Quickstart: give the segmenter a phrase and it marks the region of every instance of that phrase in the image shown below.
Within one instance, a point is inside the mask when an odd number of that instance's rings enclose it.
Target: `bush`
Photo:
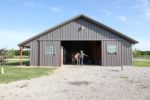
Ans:
[[[30,50],[23,50],[22,53],[23,56],[30,56]],[[19,56],[20,54],[20,50],[15,50],[15,56]]]

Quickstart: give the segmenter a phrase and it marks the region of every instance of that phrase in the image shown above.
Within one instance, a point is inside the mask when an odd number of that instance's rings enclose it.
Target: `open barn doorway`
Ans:
[[[84,62],[84,64],[89,65],[101,65],[101,41],[61,41],[61,45],[63,48],[63,56],[62,54],[63,58],[63,64],[72,64],[72,54],[76,52],[80,52],[82,50],[84,53],[88,55],[88,57],[85,57]]]

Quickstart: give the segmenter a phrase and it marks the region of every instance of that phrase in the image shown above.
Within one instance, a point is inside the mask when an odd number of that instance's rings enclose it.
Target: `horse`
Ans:
[[[72,55],[72,64],[75,64],[76,61],[78,66],[80,63],[80,53],[78,52],[74,53]]]

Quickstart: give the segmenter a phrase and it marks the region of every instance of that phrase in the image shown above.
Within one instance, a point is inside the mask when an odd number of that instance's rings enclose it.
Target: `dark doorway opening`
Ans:
[[[89,65],[101,65],[101,41],[61,41],[61,45],[63,48],[63,64],[72,64],[72,53],[79,52],[82,50],[84,53],[88,55],[88,57],[85,57],[84,62],[84,64]]]

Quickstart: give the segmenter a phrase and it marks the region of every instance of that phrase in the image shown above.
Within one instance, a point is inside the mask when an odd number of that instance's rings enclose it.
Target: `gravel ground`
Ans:
[[[39,78],[8,83],[9,84],[0,84],[0,100],[150,100],[150,67],[141,68],[135,67],[124,67],[124,71],[121,71],[121,68],[117,67],[110,67],[88,66],[69,66],[69,65],[57,69],[53,74]]]

